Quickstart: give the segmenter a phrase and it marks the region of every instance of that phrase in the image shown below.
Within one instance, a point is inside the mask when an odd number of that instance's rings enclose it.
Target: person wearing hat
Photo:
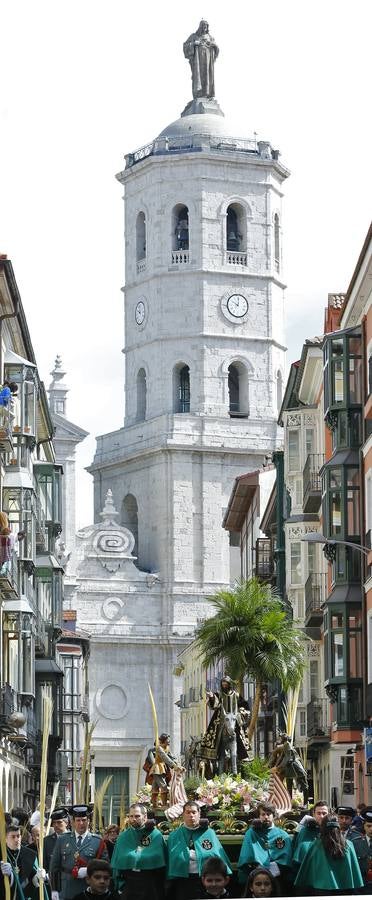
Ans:
[[[159,737],[158,743],[148,752],[145,763],[143,767],[146,772],[146,776],[145,783],[152,786],[151,804],[153,808],[162,807],[166,806],[168,797],[168,785],[171,779],[171,770],[180,768],[175,757],[171,754],[169,745],[170,737],[167,733],[162,733]]]
[[[363,823],[363,827],[362,832],[356,829],[351,832],[348,838],[353,844],[359,864],[365,887],[365,893],[372,893],[372,807],[366,807],[360,813]]]
[[[44,838],[43,860],[45,869],[49,872],[51,859],[55,845],[60,834],[65,834],[69,826],[68,811],[63,807],[54,809],[50,817],[53,830],[53,832]]]
[[[71,818],[71,831],[60,835],[56,842],[50,862],[50,873],[52,885],[52,900],[59,900],[59,887],[64,900],[71,900],[87,889],[86,877],[87,871],[87,863],[92,859],[102,858],[108,861],[108,856],[105,841],[97,834],[92,834],[89,828],[89,819],[91,812],[91,807],[82,804],[72,806],[70,810]],[[57,880],[60,872],[60,886]]]
[[[220,691],[216,692],[208,691],[206,695],[209,707],[213,710],[213,714],[200,745],[200,754],[203,759],[207,759],[218,763],[220,769],[224,761],[223,740],[223,732],[226,715],[234,715],[235,719],[236,752],[238,760],[246,759],[249,751],[249,744],[244,731],[244,721],[250,710],[249,703],[235,690],[233,680],[227,675],[223,675],[220,684]]]
[[[227,875],[231,875],[232,871],[228,858],[215,831],[209,827],[208,819],[202,820],[200,816],[200,807],[194,800],[188,800],[183,807],[183,823],[169,834],[167,844],[168,863],[167,868],[167,879],[170,883],[170,895],[173,900],[193,900],[204,896],[204,892],[201,877],[205,861],[211,857],[217,857],[225,863]]]
[[[355,815],[355,811],[352,807],[344,806],[337,806],[336,813],[340,830],[345,838],[349,838],[352,828],[352,822]]]
[[[164,893],[166,858],[166,844],[163,836],[153,821],[147,820],[147,811],[144,805],[136,803],[130,806],[128,815],[129,827],[122,831],[116,842],[111,862],[116,888],[121,891],[123,900],[162,900]]]
[[[36,854],[30,849],[21,843],[21,830],[17,821],[6,826],[7,859],[0,862],[1,873],[0,882],[0,899],[5,900],[5,876],[9,878],[12,900],[25,900],[25,898],[37,898],[39,893],[39,885],[40,879],[46,880],[47,876],[45,869],[38,866]]]

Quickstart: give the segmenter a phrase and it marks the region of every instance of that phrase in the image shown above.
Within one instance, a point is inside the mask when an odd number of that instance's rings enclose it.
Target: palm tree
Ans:
[[[273,588],[254,578],[248,581],[239,583],[233,591],[220,591],[208,599],[216,612],[214,616],[201,623],[196,632],[196,644],[199,648],[205,668],[224,659],[231,677],[237,680],[241,689],[244,676],[249,676],[257,685],[248,734],[250,740],[257,723],[263,684],[279,680],[285,690],[298,685],[306,667],[306,636],[289,618],[283,602]]]

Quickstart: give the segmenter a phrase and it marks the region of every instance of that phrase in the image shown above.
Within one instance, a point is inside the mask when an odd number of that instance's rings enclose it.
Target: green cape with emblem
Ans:
[[[348,890],[363,887],[363,880],[354,848],[350,842],[346,840],[346,855],[340,859],[334,859],[325,852],[322,842],[318,837],[311,845],[301,865],[295,881],[295,887],[301,887],[312,888],[318,890],[338,890],[342,893]]]
[[[242,845],[238,862],[239,878],[240,883],[244,883],[246,879],[249,865],[255,864],[269,868],[270,862],[276,862],[278,866],[290,866],[292,855],[292,839],[285,831],[275,826],[271,827],[260,830],[250,827],[244,836],[244,840]]]
[[[188,878],[189,874],[190,850],[190,843],[195,851],[199,875],[201,874],[204,863],[211,856],[220,858],[226,864],[228,875],[232,872],[228,858],[214,830],[208,827],[202,826],[196,829],[189,829],[183,824],[169,834],[167,843],[168,857],[167,879],[184,878]]]
[[[159,829],[155,827],[151,830],[145,828],[134,828],[130,826],[120,834],[116,842],[111,862],[115,881],[118,884],[122,882],[121,873],[126,870],[144,870],[157,869],[166,866],[166,847],[164,838]]]

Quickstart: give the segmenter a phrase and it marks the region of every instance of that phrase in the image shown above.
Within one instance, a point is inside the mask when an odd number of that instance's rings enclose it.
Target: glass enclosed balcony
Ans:
[[[12,351],[7,350],[5,354],[4,367],[4,378],[11,383],[15,383],[18,387],[18,392],[13,395],[12,401],[11,416],[13,408],[13,436],[18,433],[35,437],[36,431],[36,396],[37,372],[35,364],[19,356]]]

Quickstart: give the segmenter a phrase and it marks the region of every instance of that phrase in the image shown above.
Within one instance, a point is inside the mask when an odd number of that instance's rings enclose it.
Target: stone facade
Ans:
[[[147,683],[154,689],[160,729],[170,731],[173,748],[179,751],[179,708],[180,682],[174,672],[178,654],[191,639],[198,620],[208,614],[207,596],[231,583],[229,536],[221,525],[235,477],[258,468],[277,445],[278,383],[284,379],[285,353],[283,329],[282,222],[282,185],[288,173],[269,144],[233,138],[223,115],[190,113],[168,126],[153,143],[126,157],[126,168],[117,178],[125,189],[125,286],[124,290],[125,360],[125,405],[124,428],[99,437],[92,467],[96,523],[110,489],[121,526],[134,536],[131,564],[112,573],[88,548],[94,532],[80,533],[77,555],[68,572],[75,573],[68,590],[70,601],[78,610],[78,625],[92,634],[90,669],[91,715],[100,717],[94,737],[95,770],[109,766],[129,768],[132,788],[141,769],[142,754],[153,738]]]

